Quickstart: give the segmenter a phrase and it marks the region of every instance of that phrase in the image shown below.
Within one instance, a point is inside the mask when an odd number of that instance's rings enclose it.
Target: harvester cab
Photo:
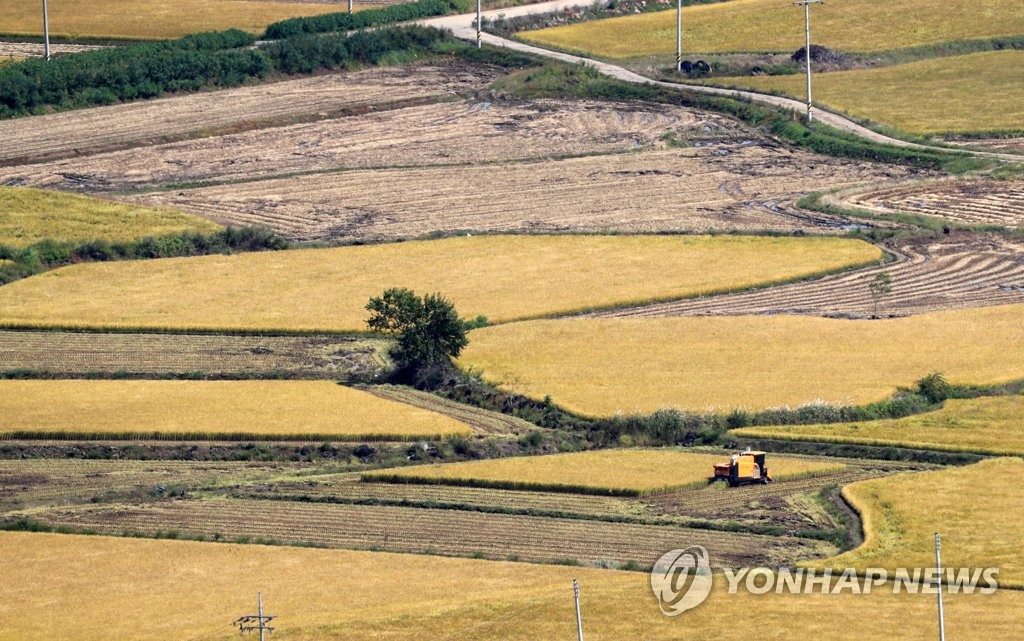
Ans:
[[[755,483],[766,484],[772,480],[769,474],[766,464],[766,452],[758,451],[752,451],[748,449],[740,454],[733,454],[730,460],[713,466],[714,474],[712,481],[724,480],[734,487],[741,485]]]

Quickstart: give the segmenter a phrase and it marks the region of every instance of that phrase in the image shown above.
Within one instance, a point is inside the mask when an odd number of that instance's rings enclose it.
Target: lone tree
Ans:
[[[428,294],[422,297],[405,288],[392,288],[385,291],[382,296],[371,298],[366,308],[372,313],[366,324],[371,330],[394,336],[398,341],[391,354],[399,368],[398,376],[414,378],[420,383],[428,375],[445,371],[450,365],[450,359],[457,357],[468,343],[466,335],[466,325],[459,317],[452,303],[439,294]]]
[[[880,304],[883,298],[892,293],[892,277],[886,272],[878,272],[873,279],[869,281],[868,286],[873,302],[873,309],[872,316],[878,317]]]

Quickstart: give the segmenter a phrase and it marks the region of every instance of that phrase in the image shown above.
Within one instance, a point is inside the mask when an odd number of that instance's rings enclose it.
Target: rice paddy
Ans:
[[[204,219],[168,208],[143,207],[85,196],[60,193],[28,188],[0,187],[0,244],[19,248],[47,239],[62,242],[84,242],[98,240],[125,242],[184,232],[197,232],[208,233],[221,229],[220,225]]]
[[[236,28],[252,32],[260,32],[269,24],[285,18],[335,12],[345,9],[336,4],[315,2],[266,2],[258,0],[224,0],[213,3],[200,0],[183,0],[174,2],[163,0],[139,3],[128,0],[65,0],[48,6],[50,35],[69,38],[158,39],[179,37],[187,34]],[[0,33],[11,35],[42,35],[42,5],[14,0],[0,0]]]
[[[816,564],[825,567],[887,568],[934,568],[934,532],[941,533],[943,565],[950,568],[999,568],[999,584],[1005,586],[1024,587],[1024,555],[1018,543],[1024,534],[1024,519],[1019,518],[1024,508],[1024,494],[1020,490],[1024,477],[1024,462],[1019,458],[988,459],[966,467],[897,476],[857,483],[844,488],[843,492],[863,516],[866,538],[863,545],[845,554]]]
[[[915,0],[897,5],[860,0],[847,0],[841,3],[816,5],[811,8],[814,43],[849,52],[881,51],[960,40],[1024,34],[1024,7],[1016,0],[982,0],[978,2],[929,0]],[[780,52],[795,51],[804,45],[803,12],[796,8],[765,0],[734,0],[730,2],[688,7],[683,12],[683,39],[684,55],[709,52]],[[523,33],[520,37],[532,43],[614,58],[622,58],[675,52],[676,11],[670,10],[601,20]]]
[[[1024,455],[1024,395],[962,400],[948,400],[939,411],[893,420],[882,420],[853,423],[759,427],[743,428],[733,432],[736,436],[837,443],[850,443],[1001,455]]]
[[[678,450],[629,449],[625,450],[604,450],[543,456],[509,458],[415,467],[364,474],[364,480],[388,480],[395,482],[484,486],[506,489],[539,490],[620,495],[648,495],[688,486],[705,484],[713,474],[712,466],[728,459],[728,455],[686,452]],[[842,464],[799,458],[773,456],[769,468],[771,476],[776,479],[802,477],[839,471],[846,467]]]
[[[0,380],[0,437],[55,438],[169,438],[394,440],[436,438],[472,432],[467,424],[436,413],[387,400],[327,381],[188,381]]]
[[[496,322],[749,287],[800,278],[878,261],[880,249],[858,240],[823,238],[683,237],[624,236],[477,236],[395,244],[159,260],[73,265],[0,288],[0,323],[17,326],[312,331],[365,331],[366,302],[391,287],[408,287],[420,293],[438,292],[452,300],[463,317],[483,315]]]
[[[813,99],[829,108],[919,134],[954,133],[1015,130],[1024,127],[1024,103],[1020,89],[1024,81],[1024,51],[1010,50],[939,58],[880,68],[815,74]],[[718,85],[742,87],[764,92],[778,92],[800,98],[806,97],[805,78],[801,75],[734,77],[715,78],[711,82]]]
[[[364,552],[5,532],[0,533],[0,563],[7,579],[0,583],[0,639],[6,641],[154,641],[183,633],[200,640],[237,638],[230,621],[255,609],[256,591],[261,591],[266,613],[276,615],[274,635],[299,641],[400,638],[414,628],[417,636],[439,639],[504,639],[514,641],[573,637],[575,630],[571,581],[578,578],[585,630],[601,631],[600,638],[640,638],[655,641],[696,637],[729,621],[757,619],[760,638],[771,641],[791,640],[795,622],[806,637],[848,641],[891,639],[893,630],[909,641],[934,639],[934,596],[899,594],[877,589],[868,595],[807,595],[726,593],[727,582],[719,575],[709,601],[680,617],[664,617],[652,595],[646,573]],[[1023,622],[1024,591],[1002,590],[993,595],[948,595],[946,602],[947,632],[952,638],[974,641],[1015,637]]]
[[[957,384],[992,384],[1024,379],[1024,325],[1020,321],[1024,306],[1008,305],[881,320],[844,320],[795,316],[709,317],[630,319],[542,320],[476,330],[460,361],[462,367],[480,372],[486,380],[538,400],[550,395],[554,403],[587,416],[608,416],[618,413],[647,413],[667,407],[696,411],[793,407],[812,403],[863,404],[881,400],[935,371]]]

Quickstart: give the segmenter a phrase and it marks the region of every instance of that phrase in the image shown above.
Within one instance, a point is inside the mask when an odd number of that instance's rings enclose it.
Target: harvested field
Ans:
[[[998,455],[1024,455],[1024,395],[959,400],[947,400],[939,411],[899,419],[823,425],[755,427],[732,431],[736,436],[838,443],[852,443]]]
[[[476,330],[459,363],[482,373],[485,379],[537,400],[550,395],[556,404],[584,415],[610,416],[618,412],[649,413],[667,406],[696,411],[793,407],[809,403],[862,404],[881,400],[936,370],[955,384],[994,384],[1024,379],[1024,325],[1020,322],[1023,305],[1010,305],[879,320],[840,320],[800,316],[627,319],[572,319],[532,321]]]
[[[858,240],[827,238],[660,236],[478,236],[378,245],[73,265],[0,287],[0,322],[23,327],[272,330],[319,333],[366,331],[367,301],[390,287],[407,287],[422,293],[439,292],[453,301],[462,317],[473,318],[482,314],[494,322],[669,299],[809,277],[877,261],[881,254],[878,248]]]
[[[530,456],[411,467],[370,472],[363,475],[364,480],[409,483],[461,485],[514,489],[628,496],[642,496],[691,487],[706,485],[713,474],[712,466],[726,458],[722,455],[659,449],[616,449],[541,456]],[[773,456],[769,468],[772,477],[780,479],[822,475],[842,471],[844,464],[792,457]]]
[[[622,152],[666,146],[663,137],[707,136],[706,127],[724,142],[744,136],[738,124],[723,117],[671,106],[542,100],[519,103],[465,101],[461,100],[377,111],[295,125],[270,128],[57,161],[0,171],[0,180],[68,191],[112,192],[202,181],[249,181],[292,173],[336,171],[346,169],[472,164],[522,159]],[[352,180],[350,173],[329,180]],[[401,98],[402,86],[394,92]]]
[[[3,641],[164,641],[170,631],[191,638],[226,638],[230,633],[224,620],[252,610],[254,595],[238,586],[247,584],[261,589],[268,612],[279,615],[276,632],[296,641],[406,638],[412,628],[417,636],[445,641],[470,638],[515,641],[570,638],[576,633],[571,600],[572,579],[580,581],[585,625],[612,638],[640,638],[658,641],[697,637],[721,626],[722,621],[758,620],[763,641],[791,640],[794,620],[809,638],[837,641],[883,641],[897,629],[905,641],[928,641],[934,637],[934,599],[875,589],[870,594],[825,596],[726,594],[727,583],[719,580],[707,603],[681,617],[666,619],[652,599],[647,573],[361,552],[5,532],[0,534],[0,562],[9,580],[0,583],[0,607],[6,623]],[[945,602],[947,633],[962,641],[1015,638],[1024,620],[1024,591],[1002,590],[994,595],[948,595]],[[73,632],[65,625],[69,617],[76,622]]]
[[[156,208],[136,206],[80,195],[62,194],[36,189],[0,187],[0,245],[20,247],[48,239],[53,241],[74,243],[102,240],[113,242],[126,242],[186,232],[212,233],[221,227],[207,220],[167,208]]]
[[[472,432],[469,426],[443,415],[383,399],[327,381],[38,381],[0,380],[0,431],[13,438],[63,437],[68,438],[185,438],[249,439],[382,440],[433,439]]]
[[[944,57],[879,68],[819,73],[814,77],[814,99],[829,108],[919,134],[994,132],[1019,129],[1024,121],[1020,87],[1024,80],[1024,51],[1010,50]],[[764,92],[780,92],[793,97],[805,98],[805,79],[800,74],[748,77],[721,77],[708,81],[714,84],[752,89]]]
[[[6,142],[0,152],[0,167],[59,158],[69,158],[91,153],[144,146],[302,122],[324,120],[411,104],[449,101],[454,93],[475,92],[498,76],[499,71],[485,66],[440,62],[428,62],[341,73],[101,107],[23,118],[0,120],[0,138]],[[74,169],[66,179],[74,183]],[[14,178],[3,182],[17,184],[19,179]]]
[[[1018,35],[1024,31],[1024,11],[1017,0],[910,0],[897,7],[867,0],[847,0],[841,4],[814,6],[812,19],[815,42],[825,43],[828,47],[853,52],[879,51],[968,39]],[[803,46],[803,24],[799,9],[783,10],[772,0],[735,0],[725,3],[686,7],[683,12],[685,50],[688,56],[698,52],[791,52]],[[674,50],[676,12],[671,10],[587,22],[569,26],[521,33],[521,37],[530,42],[592,53],[599,56],[622,58],[670,52]],[[908,28],[908,15],[913,15],[913,28]]]
[[[372,380],[384,372],[390,363],[385,354],[388,344],[384,340],[362,337],[324,336],[238,336],[203,334],[92,333],[45,331],[0,331],[0,372],[22,370],[58,375],[113,374],[135,376],[194,373],[215,376],[299,375],[309,378]]]
[[[28,508],[96,502],[117,497],[158,497],[157,486],[163,486],[166,491],[196,490],[231,483],[268,481],[299,469],[295,464],[252,462],[144,461],[126,460],[28,459],[24,460],[0,460],[0,513],[16,507]]]
[[[574,560],[584,564],[625,564],[631,561],[643,567],[650,566],[666,551],[683,543],[707,546],[716,566],[738,567],[750,564],[779,564],[836,551],[830,544],[813,540],[658,526],[611,523],[581,520],[417,508],[321,504],[297,502],[213,499],[160,502],[155,504],[57,508],[18,513],[49,524],[110,533],[139,532],[150,535],[170,531],[207,537],[219,534],[225,539],[270,540],[281,543],[301,543],[340,548],[380,550],[548,562]]]
[[[7,57],[17,59],[31,57],[42,57],[45,53],[44,44],[40,42],[13,42],[0,40],[0,58]],[[58,55],[96,50],[104,47],[100,45],[50,43],[51,55]]]
[[[536,430],[536,426],[526,421],[507,415],[478,408],[442,398],[433,394],[405,386],[387,385],[374,385],[360,388],[375,396],[448,416],[454,419],[473,426],[476,433],[491,436],[517,436]]]
[[[998,579],[1001,586],[1024,587],[1024,556],[1018,543],[1024,534],[1024,495],[1019,488],[1024,479],[1024,462],[1018,458],[988,459],[969,466],[916,474],[902,475],[859,483],[844,488],[844,494],[863,516],[866,539],[862,546],[838,557],[814,564],[825,567],[886,568],[891,572],[895,568],[934,568],[934,532],[941,531],[943,563],[946,568],[999,568]],[[992,523],[993,515],[998,515],[998,528]]]
[[[965,180],[953,181],[931,182],[854,194],[840,199],[844,204],[860,207],[882,216],[899,212],[926,215],[965,225],[996,225],[1010,227],[1024,227],[1024,181]]]
[[[836,230],[848,222],[834,217],[795,210],[794,199],[803,193],[828,187],[894,179],[920,173],[910,169],[831,159],[751,139],[632,154],[466,167],[455,172],[450,168],[388,169],[335,173],[143,194],[130,199],[141,204],[168,205],[226,223],[244,225],[264,225],[294,240],[388,239],[414,237],[434,232],[473,231],[499,232],[602,231],[638,232],[732,230]]]
[[[152,0],[143,4],[127,0],[70,0],[49,6],[50,35],[75,39],[82,37],[136,39],[160,39],[180,37],[192,33],[237,28],[256,33],[261,31],[269,24],[285,18],[334,12],[339,10],[339,6],[309,2],[276,2],[256,0],[223,0],[213,3],[202,0]],[[0,33],[33,36],[42,35],[42,14],[40,7],[15,0],[0,0]]]
[[[987,151],[1024,153],[1024,137],[1013,137],[982,139],[958,139],[954,137],[951,142]]]
[[[1003,236],[956,232],[946,235],[907,239],[881,245],[898,258],[896,262],[814,280],[731,294],[682,300],[638,307],[591,313],[589,317],[652,317],[675,316],[796,314],[848,318],[891,317],[985,306],[1024,303],[1024,242]],[[890,293],[879,297],[877,303],[868,286],[882,272],[891,278]]]

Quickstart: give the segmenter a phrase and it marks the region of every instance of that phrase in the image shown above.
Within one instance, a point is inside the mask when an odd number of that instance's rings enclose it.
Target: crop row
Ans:
[[[1017,181],[956,181],[925,184],[921,186],[899,187],[852,196],[846,200],[851,204],[866,207],[873,211],[881,213],[896,212],[907,212],[928,215],[967,225],[997,225],[1015,227],[1024,227],[1024,183]]]
[[[519,435],[535,430],[536,426],[521,419],[478,408],[442,398],[433,394],[402,386],[382,385],[376,385],[360,388],[378,397],[446,415],[457,420],[471,425],[476,433],[496,436]]]
[[[545,562],[569,559],[584,563],[651,564],[668,549],[698,544],[707,547],[716,563],[728,566],[751,562],[779,562],[822,551],[821,545],[812,541],[657,526],[651,526],[416,508],[336,505],[241,500],[169,501],[150,506],[119,506],[58,509],[33,513],[33,517],[49,524],[114,533],[129,531],[151,534],[173,532],[216,539],[255,540],[334,547],[481,556],[501,559],[512,558]]]

